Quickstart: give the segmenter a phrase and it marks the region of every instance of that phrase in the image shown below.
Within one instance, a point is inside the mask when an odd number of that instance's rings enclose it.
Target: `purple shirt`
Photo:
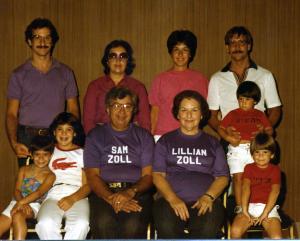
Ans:
[[[117,131],[113,130],[110,124],[106,122],[106,124],[97,126],[97,127],[90,131],[86,139],[84,154],[84,167],[91,168],[99,168],[101,177],[106,182],[136,182],[140,179],[142,168],[152,165],[154,146],[154,140],[150,133],[146,130],[134,124],[130,124],[129,128],[124,131]]]
[[[72,70],[65,65],[55,60],[54,59],[50,70],[46,73],[42,73],[33,66],[30,60],[29,60],[14,70],[9,81],[7,97],[9,99],[16,99],[20,101],[19,112],[19,124],[35,127],[48,127],[51,123],[56,115],[65,110],[65,100],[78,96],[78,92],[74,76]]]
[[[88,87],[84,100],[83,115],[84,128],[86,133],[87,133],[96,126],[97,123],[105,123],[109,121],[105,106],[105,97],[107,93],[111,88],[115,87],[115,83],[113,81],[110,77],[106,75],[99,78],[91,82]],[[135,93],[139,97],[138,108],[138,112],[135,116],[133,121],[137,123],[140,126],[150,131],[150,111],[147,92],[145,86],[139,81],[129,76],[125,76],[118,84],[117,86],[125,87],[129,89]]]
[[[166,178],[176,195],[186,202],[191,202],[195,201],[206,192],[216,177],[229,175],[228,167],[224,152],[217,139],[203,132],[193,136],[184,135],[179,128],[162,136],[156,145],[155,150],[153,167],[153,171],[166,173]]]

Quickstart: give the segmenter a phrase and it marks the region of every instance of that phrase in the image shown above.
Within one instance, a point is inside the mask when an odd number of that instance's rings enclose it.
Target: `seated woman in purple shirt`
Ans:
[[[160,194],[154,205],[154,217],[155,227],[158,233],[158,238],[166,239],[181,238],[190,238],[194,239],[205,238],[216,238],[222,226],[224,217],[224,209],[221,201],[219,197],[228,183],[229,177],[228,165],[222,148],[217,139],[203,132],[200,128],[204,126],[209,118],[209,109],[206,101],[198,92],[190,90],[186,90],[179,93],[174,99],[172,111],[175,118],[179,121],[180,125],[178,129],[167,133],[160,138],[156,145],[155,150],[153,168],[153,181]],[[184,231],[188,229],[188,234]]]
[[[125,87],[129,89],[137,95],[139,99],[138,106],[139,111],[134,118],[134,122],[140,126],[149,130],[150,130],[150,111],[147,92],[144,84],[130,76],[134,69],[135,65],[133,57],[133,51],[129,43],[123,40],[114,40],[106,46],[101,62],[104,68],[104,76],[98,78],[90,83],[88,87],[84,98],[83,115],[83,123],[86,134],[98,124],[102,124],[108,122],[109,118],[107,114],[105,105],[104,104],[104,100],[105,96],[110,89],[114,87]]]
[[[99,125],[90,132],[86,139],[84,154],[84,164],[88,182],[93,192],[90,198],[91,218],[90,223],[93,239],[128,239],[137,238],[142,239],[146,238],[147,228],[150,221],[152,200],[152,194],[149,190],[153,187],[152,180],[152,164],[154,148],[154,140],[150,133],[146,130],[130,122],[133,116],[137,111],[137,97],[129,90],[123,87],[114,87],[106,94],[105,101],[106,110],[109,117],[109,122],[103,125]]]

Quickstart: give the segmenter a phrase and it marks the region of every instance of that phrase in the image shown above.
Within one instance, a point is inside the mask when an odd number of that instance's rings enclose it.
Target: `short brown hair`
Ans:
[[[276,152],[276,143],[273,137],[264,132],[260,132],[262,133],[258,133],[251,142],[250,147],[250,151],[252,155],[253,155],[255,151],[260,150],[268,150],[273,154],[277,153]]]

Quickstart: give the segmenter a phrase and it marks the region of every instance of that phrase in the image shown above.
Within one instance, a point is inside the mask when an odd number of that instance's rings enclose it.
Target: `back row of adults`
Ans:
[[[276,127],[281,115],[281,105],[274,78],[271,72],[257,65],[250,57],[253,45],[253,40],[249,31],[244,26],[235,26],[228,31],[225,36],[225,46],[231,60],[226,66],[212,76],[209,82],[202,73],[188,68],[195,57],[197,46],[197,38],[193,33],[187,30],[178,30],[171,33],[167,41],[167,48],[174,65],[168,70],[156,76],[149,91],[149,99],[144,84],[131,76],[135,66],[132,49],[129,43],[123,40],[114,40],[106,46],[101,62],[104,68],[105,75],[91,82],[88,87],[84,100],[83,113],[83,123],[86,134],[97,125],[108,121],[104,99],[107,92],[114,86],[126,87],[135,93],[138,97],[138,111],[133,121],[142,127],[151,131],[156,140],[162,135],[179,127],[178,122],[173,118],[171,109],[174,97],[183,90],[195,90],[207,99],[211,113],[209,123],[212,128],[216,130],[220,124],[220,119],[225,117],[228,112],[239,107],[235,95],[237,88],[242,81],[249,80],[255,82],[261,90],[261,99],[256,108],[263,111],[267,108],[267,115],[272,125]],[[78,91],[73,72],[69,67],[53,58],[53,52],[59,36],[55,27],[49,19],[36,18],[27,26],[25,33],[25,40],[32,52],[32,57],[13,71],[8,84],[7,99],[6,124],[8,137],[11,145],[18,158],[20,167],[25,164],[24,159],[29,155],[28,146],[34,136],[48,134],[48,127],[56,115],[65,110],[80,118]],[[240,134],[230,126],[228,132],[235,136]]]

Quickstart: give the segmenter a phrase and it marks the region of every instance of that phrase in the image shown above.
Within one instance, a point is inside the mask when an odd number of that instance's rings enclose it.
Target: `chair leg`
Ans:
[[[289,229],[290,239],[294,239],[295,238],[294,235],[294,230],[293,223]]]
[[[231,225],[228,221],[227,228],[227,239],[231,239]]]
[[[14,228],[10,227],[9,234],[9,240],[13,240],[13,229]]]
[[[147,230],[147,240],[151,240],[151,225],[149,222]]]

